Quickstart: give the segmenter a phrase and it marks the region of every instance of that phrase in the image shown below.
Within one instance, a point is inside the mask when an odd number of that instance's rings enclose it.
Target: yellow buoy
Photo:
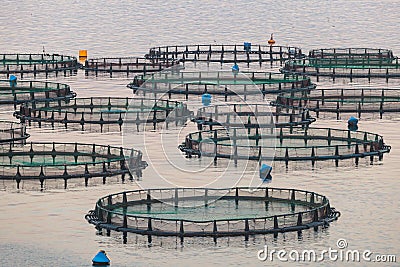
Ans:
[[[269,40],[268,39],[268,44],[272,46],[273,45],[275,44],[275,40],[273,38],[273,33],[271,33],[271,36]]]
[[[79,50],[79,60],[81,61],[85,61],[87,58],[87,50]]]

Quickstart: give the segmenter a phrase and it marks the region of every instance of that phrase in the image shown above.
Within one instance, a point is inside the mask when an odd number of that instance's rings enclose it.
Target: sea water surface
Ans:
[[[311,169],[310,165],[273,171],[273,181],[267,186],[305,189],[325,195],[343,215],[328,228],[318,231],[304,231],[301,239],[294,233],[284,234],[275,239],[271,236],[257,236],[244,243],[242,238],[220,239],[216,245],[210,239],[187,239],[182,247],[175,238],[160,239],[149,247],[144,238],[132,236],[128,245],[123,245],[120,236],[107,237],[96,235],[95,229],[85,221],[84,216],[88,210],[93,209],[97,199],[108,194],[139,188],[135,183],[122,183],[97,184],[86,188],[78,185],[67,189],[50,189],[43,192],[28,189],[18,191],[2,182],[0,213],[0,266],[90,266],[92,258],[100,248],[106,250],[114,266],[267,266],[272,262],[257,260],[257,252],[266,245],[271,249],[299,250],[312,249],[319,252],[330,248],[337,249],[337,239],[346,239],[349,250],[369,250],[376,254],[394,254],[400,257],[400,193],[399,177],[400,155],[400,118],[395,115],[382,119],[361,119],[358,129],[381,134],[392,149],[381,164],[335,167],[331,165]],[[278,45],[298,46],[307,51],[314,48],[345,47],[368,47],[392,49],[395,55],[400,55],[398,27],[399,23],[400,3],[392,0],[364,1],[319,1],[315,0],[295,1],[176,1],[60,1],[3,0],[0,12],[0,53],[55,53],[77,55],[79,49],[88,49],[89,57],[134,56],[145,54],[151,46],[164,45],[209,43],[224,44],[251,42],[255,44],[266,43],[272,32]],[[49,80],[67,83],[81,96],[131,96],[132,92],[125,87],[131,78],[85,77],[82,71],[76,77],[54,77]],[[72,141],[117,145],[124,142],[120,133],[98,133],[30,127],[31,141]],[[346,128],[346,121],[319,120],[312,126]],[[196,186],[203,182],[195,177],[174,177],[189,186]],[[13,108],[1,106],[1,119],[12,119]],[[341,261],[325,261],[316,265],[344,265]],[[155,143],[147,146],[147,150],[156,153],[161,148]],[[275,259],[273,265],[301,265],[301,263],[281,262]],[[152,171],[144,171],[143,180],[151,180]],[[238,176],[234,168],[228,168],[228,176]],[[381,266],[394,266],[396,263],[386,263]],[[171,138],[176,144],[183,140]],[[364,262],[351,264],[365,266]],[[337,81],[346,85],[350,81]],[[182,157],[177,150],[176,157]]]

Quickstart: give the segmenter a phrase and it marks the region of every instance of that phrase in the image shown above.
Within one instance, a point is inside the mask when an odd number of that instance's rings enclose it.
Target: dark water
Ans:
[[[385,156],[383,163],[369,165],[365,163],[356,168],[351,164],[337,168],[318,164],[314,171],[309,167],[300,166],[274,172],[274,179],[269,185],[275,187],[290,187],[314,191],[327,196],[334,207],[341,211],[342,216],[327,229],[317,232],[305,231],[300,241],[295,234],[280,235],[276,241],[271,236],[251,238],[246,244],[241,238],[221,239],[217,245],[206,239],[191,239],[182,247],[172,239],[156,240],[151,248],[147,246],[144,238],[132,236],[128,245],[123,245],[119,237],[109,238],[95,235],[95,229],[84,221],[84,214],[93,207],[97,199],[108,194],[138,188],[135,183],[99,185],[86,188],[75,186],[66,191],[54,189],[43,192],[24,190],[17,192],[6,184],[1,184],[8,189],[0,192],[2,203],[0,207],[0,266],[89,266],[90,261],[100,248],[106,250],[112,261],[112,266],[215,266],[220,265],[245,266],[264,266],[272,263],[258,261],[257,252],[266,244],[275,249],[314,249],[320,251],[329,247],[336,248],[336,242],[340,237],[347,240],[349,249],[370,250],[375,253],[400,255],[399,174],[400,155],[399,118],[392,116],[389,120],[361,119],[358,129],[381,134],[392,147],[391,153]],[[278,45],[300,46],[304,49],[335,47],[371,47],[392,49],[395,55],[400,55],[398,24],[400,7],[399,1],[312,1],[209,1],[185,3],[178,1],[22,1],[18,2],[6,0],[2,2],[0,13],[1,53],[24,52],[45,52],[77,55],[79,49],[87,49],[90,57],[143,55],[150,46],[172,44],[207,43],[265,43],[273,32]],[[70,84],[79,96],[132,96],[126,85],[131,79],[121,78],[113,79],[86,77],[80,71],[77,76],[51,79]],[[77,141],[119,145],[124,141],[119,133],[100,134],[96,133],[31,128],[31,141]],[[230,186],[232,181],[227,178],[237,175],[237,168],[225,168],[222,162],[220,166],[210,171],[216,175],[222,171],[227,174],[217,185]],[[174,177],[173,182],[194,186],[204,185],[205,181],[197,177]],[[346,128],[346,121],[320,120],[313,126]],[[156,175],[151,169],[145,171],[143,181],[151,185]],[[2,107],[1,119],[12,119],[12,107]],[[175,147],[184,139],[171,137],[168,145]],[[147,147],[150,152],[159,150],[159,144],[153,143]],[[251,165],[245,172],[244,184],[251,175]],[[325,261],[324,265],[343,265],[343,262]],[[193,131],[195,127],[189,125],[183,132]],[[148,138],[158,138],[158,133],[151,133]],[[162,168],[166,162],[154,162]],[[348,84],[348,80],[336,83]],[[195,160],[187,164],[197,164]],[[175,157],[181,157],[178,151]]]

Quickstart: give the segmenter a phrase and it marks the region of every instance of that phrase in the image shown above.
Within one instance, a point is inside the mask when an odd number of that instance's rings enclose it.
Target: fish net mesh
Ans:
[[[14,84],[7,80],[0,80],[0,104],[20,104],[26,102],[47,102],[65,100],[73,98],[76,94],[71,90],[70,86],[66,84],[43,81],[18,81]]]
[[[66,127],[77,127],[83,130],[89,130],[105,132],[108,131],[122,131],[124,124],[128,124],[132,130],[152,129],[156,129],[158,124],[163,123],[173,125],[183,125],[192,114],[184,103],[176,101],[168,100],[144,98],[140,98],[98,97],[93,97],[89,98],[75,98],[69,101],[63,102],[47,102],[43,104],[29,103],[20,106],[20,110],[16,112],[16,117],[21,119],[21,121],[35,122],[39,124],[39,128],[43,124],[53,124],[63,125]]]
[[[284,162],[295,161],[310,161],[314,164],[317,161],[335,160],[336,164],[341,160],[357,158],[362,158],[368,156],[377,156],[381,159],[384,153],[390,152],[390,147],[385,144],[382,136],[375,134],[366,132],[334,129],[328,128],[317,128],[287,127],[289,128],[279,128],[275,134],[261,134],[256,127],[245,134],[233,130],[219,129],[208,131],[202,131],[191,133],[187,135],[184,142],[179,148],[189,156],[196,155],[200,157],[208,156],[216,158],[227,158],[235,160],[271,160]],[[273,142],[269,139],[274,139]]]
[[[52,179],[64,180],[66,188],[68,179],[84,179],[87,186],[89,179],[99,177],[105,178],[120,175],[127,176],[136,175],[141,176],[141,171],[147,167],[147,163],[142,160],[142,153],[138,150],[109,146],[92,144],[72,143],[61,143],[31,142],[21,147],[9,146],[2,146],[0,149],[0,180],[15,181],[18,189],[21,181],[39,181],[42,189],[45,180]],[[132,171],[130,175],[128,168]]]
[[[317,224],[325,219],[331,218],[332,212],[328,199],[324,196],[312,192],[293,189],[267,188],[241,188],[222,189],[202,188],[151,189],[123,192],[107,196],[98,200],[94,211],[89,212],[86,218],[90,223],[95,224],[96,228],[147,235],[188,237],[193,236],[215,236],[213,237],[273,233],[279,231],[296,231],[305,229],[306,225]]]

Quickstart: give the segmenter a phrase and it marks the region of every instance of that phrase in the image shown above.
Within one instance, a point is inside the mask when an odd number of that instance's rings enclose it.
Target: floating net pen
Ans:
[[[20,74],[21,76],[25,74],[32,74],[35,76],[38,74],[43,73],[47,74],[52,73],[64,73],[64,75],[71,74],[77,70],[79,66],[76,58],[71,56],[62,55],[54,54],[0,54],[0,75],[4,75],[8,78],[12,74]]]
[[[279,106],[274,113],[271,109],[273,108],[271,105],[263,103],[252,104],[230,104],[223,105],[222,104],[211,106],[199,108],[196,116],[192,121],[196,122],[200,131],[204,127],[208,127],[211,131],[214,127],[218,127],[220,126],[226,128],[238,127],[253,128],[267,128],[274,127],[278,128],[282,127],[299,126],[307,126],[317,119],[310,117],[308,110],[301,108],[292,108],[290,112],[284,112]]]
[[[363,87],[361,88],[354,87],[350,88],[333,88],[323,89],[323,88],[304,93],[295,93],[279,95],[276,100],[271,103],[274,105],[291,108],[294,107],[304,107],[316,113],[317,119],[321,113],[326,114],[333,114],[338,120],[343,118],[343,114],[352,114],[359,117],[372,116],[375,114],[382,118],[383,116],[400,112],[400,88],[379,88]]]
[[[106,196],[98,200],[94,210],[89,211],[85,218],[89,223],[94,225],[102,233],[105,229],[107,237],[114,231],[122,234],[123,243],[127,243],[129,234],[147,235],[148,242],[152,243],[153,237],[161,236],[178,237],[182,243],[185,238],[200,237],[211,237],[216,243],[218,238],[233,236],[244,236],[245,241],[249,241],[249,236],[271,234],[277,237],[279,233],[296,231],[300,234],[302,230],[310,229],[318,230],[318,227],[326,227],[333,221],[338,219],[340,213],[330,206],[330,202],[325,196],[312,192],[294,189],[237,187],[220,189],[208,188],[172,188],[139,190],[123,192]]]
[[[304,56],[300,48],[293,47],[262,45],[253,45],[249,44],[245,45],[232,45],[200,44],[198,45],[188,45],[168,46],[152,47],[146,57],[148,58],[166,60],[178,60],[182,62],[211,62],[223,64],[226,63],[247,63],[248,65],[251,63],[258,63],[261,65],[267,62],[271,63],[276,62],[281,62],[294,58],[300,58]]]
[[[370,80],[374,78],[380,78],[384,79],[388,82],[390,78],[400,78],[400,66],[398,58],[393,59],[377,58],[369,57],[371,58],[347,58],[340,57],[336,58],[313,58],[295,59],[287,61],[281,71],[284,73],[292,73],[301,75],[316,76],[318,82],[320,77],[329,77],[335,80],[335,78],[350,78],[350,82],[355,78],[364,78]]]
[[[0,80],[0,104],[12,104],[15,106],[22,103],[29,102],[46,102],[66,100],[71,99],[77,95],[71,90],[70,86],[66,84],[43,81],[17,81],[16,84],[10,84],[10,81],[6,80]]]
[[[45,181],[53,179],[64,181],[64,188],[67,188],[68,181],[71,179],[83,179],[87,187],[90,179],[101,178],[105,184],[107,177],[120,176],[123,182],[127,174],[132,180],[133,176],[141,177],[142,170],[147,167],[147,163],[142,160],[142,153],[137,150],[111,146],[91,144],[75,143],[39,142],[31,142],[22,147],[4,146],[0,147],[0,180],[16,181],[17,189],[23,186],[24,182],[35,181],[39,183],[41,189],[45,189]],[[130,169],[134,173],[129,173]]]
[[[375,48],[326,48],[322,49],[315,49],[309,51],[309,58],[323,58],[327,59],[334,58],[332,59],[345,58],[350,59],[355,63],[358,59],[361,63],[363,59],[369,59],[376,60],[376,59],[388,62],[392,62],[396,57],[394,57],[392,50],[387,49]]]
[[[52,127],[56,124],[64,125],[66,128],[71,127],[78,127],[84,130],[91,130],[104,132],[113,131],[122,131],[124,123],[128,123],[139,131],[139,126],[146,125],[147,127],[142,129],[156,129],[158,124],[163,123],[168,127],[168,125],[182,125],[191,117],[192,113],[187,108],[186,104],[177,101],[145,98],[97,97],[91,97],[89,98],[75,98],[67,102],[58,103],[54,102],[45,103],[40,105],[35,103],[27,103],[20,106],[20,110],[15,113],[16,117],[25,122],[37,122],[40,128],[44,124],[51,124]]]
[[[391,147],[385,144],[382,136],[373,133],[358,131],[343,130],[327,128],[312,128],[291,127],[277,129],[276,134],[266,134],[260,135],[259,128],[251,129],[250,133],[247,132],[239,134],[239,129],[217,129],[210,131],[201,131],[188,134],[179,149],[189,157],[195,156],[202,157],[213,157],[215,164],[219,158],[233,159],[236,165],[239,160],[273,161],[284,162],[287,167],[290,161],[310,161],[313,167],[317,161],[334,161],[337,167],[340,160],[354,159],[356,165],[358,165],[361,158],[369,158],[372,164],[376,158],[383,161],[383,155],[390,152]]]
[[[30,135],[26,132],[26,128],[25,124],[16,122],[6,121],[0,121],[0,145],[9,144],[13,145],[20,144],[24,144],[26,139],[30,137]]]
[[[303,76],[260,71],[256,72],[247,71],[238,73],[230,71],[199,71],[163,72],[150,75],[139,75],[127,86],[135,91],[142,91],[154,93],[181,94],[186,96],[191,95],[201,95],[205,93],[224,96],[228,98],[229,95],[241,95],[245,96],[257,94],[277,94],[285,92],[308,90],[314,89],[317,86],[311,82],[310,78]]]
[[[114,57],[112,58],[100,58],[90,59],[86,60],[83,67],[86,75],[93,74],[97,75],[99,73],[109,73],[111,77],[113,73],[125,74],[128,76],[132,73],[140,73],[157,72],[162,70],[179,64],[176,60],[169,60],[151,59],[135,57]]]

